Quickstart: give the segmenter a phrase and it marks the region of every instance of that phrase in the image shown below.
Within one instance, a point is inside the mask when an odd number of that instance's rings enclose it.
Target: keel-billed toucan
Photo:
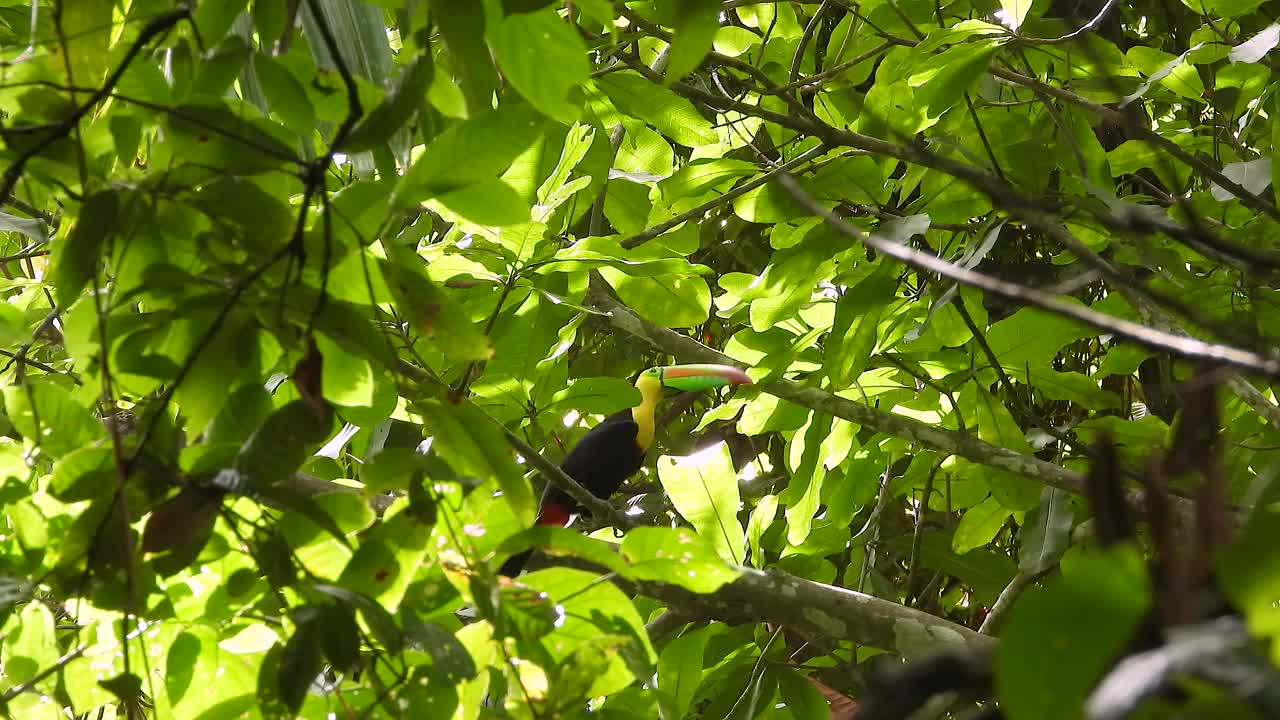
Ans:
[[[691,364],[655,367],[641,372],[635,384],[641,395],[641,402],[632,408],[615,413],[587,432],[560,464],[564,472],[597,497],[607,499],[632,475],[640,469],[655,434],[655,411],[664,387],[685,391],[698,391],[730,385],[750,384],[751,380],[745,372],[732,366],[711,364]],[[542,497],[537,518],[537,525],[565,526],[572,514],[580,509],[570,495],[549,484]],[[519,573],[533,551],[526,551],[510,557],[499,571],[509,578]]]

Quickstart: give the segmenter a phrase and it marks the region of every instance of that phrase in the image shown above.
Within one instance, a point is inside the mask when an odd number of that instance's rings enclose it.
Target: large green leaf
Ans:
[[[726,561],[741,564],[745,548],[745,534],[737,516],[740,501],[736,475],[727,445],[718,444],[691,457],[679,458],[664,456],[659,459],[658,468],[659,479],[676,509],[717,552]]]
[[[104,242],[113,233],[118,213],[118,196],[115,192],[105,191],[93,195],[86,199],[75,224],[71,228],[65,239],[59,242],[49,278],[56,287],[58,304],[64,308],[70,306],[94,277]]]
[[[833,385],[840,388],[847,387],[861,376],[879,340],[879,326],[884,313],[894,299],[897,283],[897,269],[894,263],[882,262],[870,275],[856,286],[846,291],[837,302],[833,326],[825,347],[824,362]]]
[[[497,74],[485,42],[486,13],[482,3],[460,3],[449,0],[430,0],[429,4],[433,21],[437,24],[444,39],[454,78],[466,99],[467,110],[473,116],[491,109],[492,96],[498,85]]]
[[[420,157],[399,180],[392,201],[392,205],[401,206],[426,200],[446,192],[493,180],[511,165],[512,161],[535,141],[541,132],[543,125],[539,115],[529,107],[503,107],[496,110],[489,110],[450,128],[436,137]]]
[[[578,119],[581,94],[580,87],[588,78],[587,50],[578,33],[551,8],[541,11],[509,15],[488,30],[488,38],[498,64],[507,80],[535,107],[549,116],[565,123],[572,123]]]
[[[55,458],[63,457],[74,451],[105,440],[107,434],[102,425],[62,386],[50,381],[32,380],[27,387],[11,386],[3,388],[7,416],[17,430],[31,442],[40,446],[43,451]]]
[[[622,301],[650,321],[669,327],[688,327],[700,324],[707,319],[710,305],[710,290],[705,280],[697,276],[672,277],[664,278],[631,276],[611,267],[599,269],[600,274],[614,289]]]
[[[1085,700],[1095,681],[1113,661],[1114,654],[1122,649],[1151,604],[1144,563],[1131,546],[1120,546],[1099,554],[1078,554],[1070,564],[1064,560],[1063,573],[1043,588],[1030,588],[1009,615],[995,658],[996,684],[1005,711],[1012,718],[1075,718],[1081,715]],[[1089,607],[1091,623],[1081,624],[1074,621],[1082,607]],[[1048,642],[1053,653],[1042,652]]]
[[[670,17],[674,32],[667,64],[668,78],[673,81],[679,80],[698,66],[710,49],[720,27],[720,3],[716,0],[668,0],[659,3]]]
[[[609,74],[594,80],[596,87],[607,95],[609,99],[619,111],[650,123],[677,143],[691,147],[708,144],[716,141],[717,136],[711,123],[700,114],[692,103],[669,90],[653,83],[638,74],[629,71]]]
[[[534,504],[533,493],[515,461],[514,455],[500,431],[478,408],[469,404],[455,405],[436,399],[427,399],[417,403],[417,408],[422,414],[427,428],[433,439],[432,449],[439,453],[459,472],[482,480],[495,479],[502,489],[504,498],[519,518],[532,520]]]

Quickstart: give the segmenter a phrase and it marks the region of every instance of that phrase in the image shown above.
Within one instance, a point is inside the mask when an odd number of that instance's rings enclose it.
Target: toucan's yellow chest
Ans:
[[[655,418],[656,408],[661,396],[661,384],[658,380],[642,376],[636,383],[636,387],[641,393],[641,400],[640,404],[632,408],[632,417],[637,427],[636,443],[641,452],[646,451],[652,445],[655,434]]]

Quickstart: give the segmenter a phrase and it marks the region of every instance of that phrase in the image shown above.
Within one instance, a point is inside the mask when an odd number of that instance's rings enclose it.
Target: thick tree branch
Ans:
[[[676,585],[650,581],[630,582],[637,591],[665,602],[687,619],[708,619],[732,624],[766,622],[787,627],[809,637],[851,641],[894,652],[907,657],[917,656],[947,647],[990,647],[994,640],[966,627],[915,609],[859,592],[807,580],[776,570],[767,572],[740,566],[738,579],[709,594],[698,594]]]

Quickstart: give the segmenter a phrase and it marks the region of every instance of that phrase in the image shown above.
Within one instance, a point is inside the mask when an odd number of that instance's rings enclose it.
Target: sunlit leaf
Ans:
[[[726,561],[740,564],[745,550],[745,534],[737,518],[739,499],[737,480],[727,445],[718,444],[693,456],[682,458],[665,456],[659,459],[658,468],[661,482],[676,509],[715,550]]]

